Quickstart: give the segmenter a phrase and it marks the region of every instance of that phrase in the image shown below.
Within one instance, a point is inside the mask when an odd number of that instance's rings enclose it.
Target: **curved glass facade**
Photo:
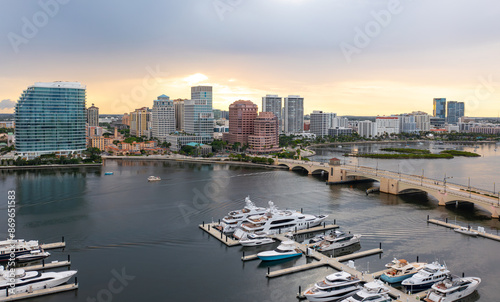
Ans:
[[[85,109],[86,91],[85,87],[78,83],[54,82],[56,83],[37,83],[24,91],[19,99],[15,109],[15,120],[16,150],[20,155],[37,156],[42,154],[55,153],[67,154],[71,152],[86,150],[86,113]]]

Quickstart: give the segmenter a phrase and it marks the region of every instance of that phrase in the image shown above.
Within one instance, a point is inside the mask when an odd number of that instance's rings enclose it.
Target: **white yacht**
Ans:
[[[15,285],[14,290],[16,294],[54,287],[67,282],[72,277],[78,272],[73,270],[58,272],[47,272],[41,273],[36,271],[26,272],[22,269],[15,269],[15,276],[12,277],[10,271],[4,270],[3,266],[0,266],[0,297],[6,297],[6,289],[9,289],[9,296],[10,294],[11,283]],[[11,282],[13,278],[14,282]]]
[[[269,244],[275,242],[272,238],[269,237],[267,233],[263,232],[255,232],[257,233],[252,233],[248,234],[238,242],[243,246],[255,246]]]
[[[477,288],[481,282],[481,279],[476,277],[469,277],[461,278],[457,277],[447,278],[444,280],[433,285],[431,289],[428,293],[424,301],[429,302],[451,302],[456,301],[465,297],[473,293]]]
[[[344,302],[359,302],[363,301],[378,302],[390,302],[393,300],[388,296],[389,290],[381,281],[377,280],[365,284],[362,290],[359,291],[352,296],[341,301]]]
[[[160,181],[161,181],[161,178],[157,176],[149,176],[148,179],[149,182]]]
[[[332,250],[346,247],[360,242],[361,234],[347,234],[343,232],[339,231],[334,231],[329,235],[324,237],[324,240],[318,243],[314,244],[313,248],[314,248],[321,252],[328,251]]]
[[[247,217],[246,221],[242,223],[240,227],[235,231],[233,236],[237,238],[242,238],[247,233],[252,233],[262,231],[270,235],[280,233],[285,233],[290,231],[306,229],[306,228],[320,225],[328,216],[326,215],[321,215],[317,216],[313,215],[303,214],[299,212],[288,210],[278,210],[270,200],[269,207],[264,215],[254,215]]]
[[[411,277],[407,279],[403,280],[401,284],[406,287],[407,290],[414,291],[418,291],[426,289],[431,287],[435,283],[443,280],[449,276],[450,272],[445,265],[441,265],[436,260],[435,262],[427,264],[417,273]]]
[[[261,215],[265,213],[267,209],[260,207],[256,207],[249,197],[246,197],[245,200],[246,206],[242,209],[229,212],[221,221],[220,225],[216,227],[224,233],[231,233],[235,231],[247,217],[254,215]]]
[[[49,257],[51,254],[42,250],[33,250],[29,253],[20,255],[15,258],[17,262],[21,263],[26,262],[36,261],[39,260]]]
[[[305,297],[311,302],[316,301],[335,301],[347,298],[353,295],[357,292],[363,288],[361,284],[359,279],[346,272],[339,272],[327,276],[324,280],[318,282],[312,287],[308,289],[304,292]]]
[[[8,240],[0,241],[0,261],[10,261],[12,251],[16,257],[26,254],[30,254],[30,252],[36,250],[40,249],[38,241],[34,240],[26,241],[22,239],[14,239]]]
[[[475,237],[478,235],[477,232],[474,231],[469,228],[463,227],[458,227],[460,228],[455,228],[454,231],[462,234],[470,236]]]

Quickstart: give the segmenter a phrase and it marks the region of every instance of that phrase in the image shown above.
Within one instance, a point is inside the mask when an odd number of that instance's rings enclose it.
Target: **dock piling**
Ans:
[[[202,224],[204,228],[205,225],[204,220]]]
[[[418,264],[419,260],[419,256],[416,257],[416,261]]]
[[[75,285],[79,284],[78,283],[77,281],[77,277],[75,277]]]
[[[299,284],[299,290],[298,295],[299,297],[302,293],[301,287]]]
[[[210,224],[208,224],[208,231],[210,231]]]
[[[334,219],[334,226],[336,223],[336,219]]]
[[[427,221],[429,221],[429,215],[427,215]]]
[[[221,234],[221,238],[220,236],[221,240],[223,237],[223,232],[219,233]]]
[[[301,213],[303,213],[303,208],[301,208]]]
[[[382,249],[382,243],[380,241],[379,245],[379,249]]]
[[[227,243],[228,239],[227,234],[226,236],[226,240],[225,240]]]
[[[45,259],[42,259],[42,267],[45,267]]]
[[[270,267],[268,267],[268,271],[267,273],[269,276],[270,272]]]
[[[65,239],[63,235],[62,238],[62,242],[65,242]]]
[[[448,218],[445,218],[445,222],[448,223]]]
[[[70,254],[68,254],[68,258],[67,256],[68,259],[68,262],[70,262]]]
[[[466,277],[465,276],[464,272],[462,272],[462,278]]]
[[[219,218],[218,223],[220,226],[220,220]]]

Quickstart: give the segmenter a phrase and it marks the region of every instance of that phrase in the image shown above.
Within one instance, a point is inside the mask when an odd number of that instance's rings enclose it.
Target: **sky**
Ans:
[[[167,94],[171,99],[190,98],[190,87],[196,85],[212,85],[214,90],[214,108],[226,110],[231,102],[241,99],[254,101],[261,108],[261,97],[267,94],[300,95],[305,98],[305,113],[320,110],[346,115],[390,115],[420,110],[432,114],[432,99],[444,97],[448,100],[465,102],[465,116],[498,116],[500,112],[500,2],[493,0],[210,0],[147,0],[139,1],[105,0],[0,0],[0,113],[10,113],[23,90],[36,82],[77,81],[87,86],[87,105],[96,104],[102,114],[122,114],[144,106],[151,107],[158,95]]]

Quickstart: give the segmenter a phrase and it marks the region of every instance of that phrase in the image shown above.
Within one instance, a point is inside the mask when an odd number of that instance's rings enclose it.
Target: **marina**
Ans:
[[[40,244],[40,248],[44,249],[42,250],[47,250],[63,248],[67,245],[66,244],[63,240],[62,242],[58,242],[45,244]]]

